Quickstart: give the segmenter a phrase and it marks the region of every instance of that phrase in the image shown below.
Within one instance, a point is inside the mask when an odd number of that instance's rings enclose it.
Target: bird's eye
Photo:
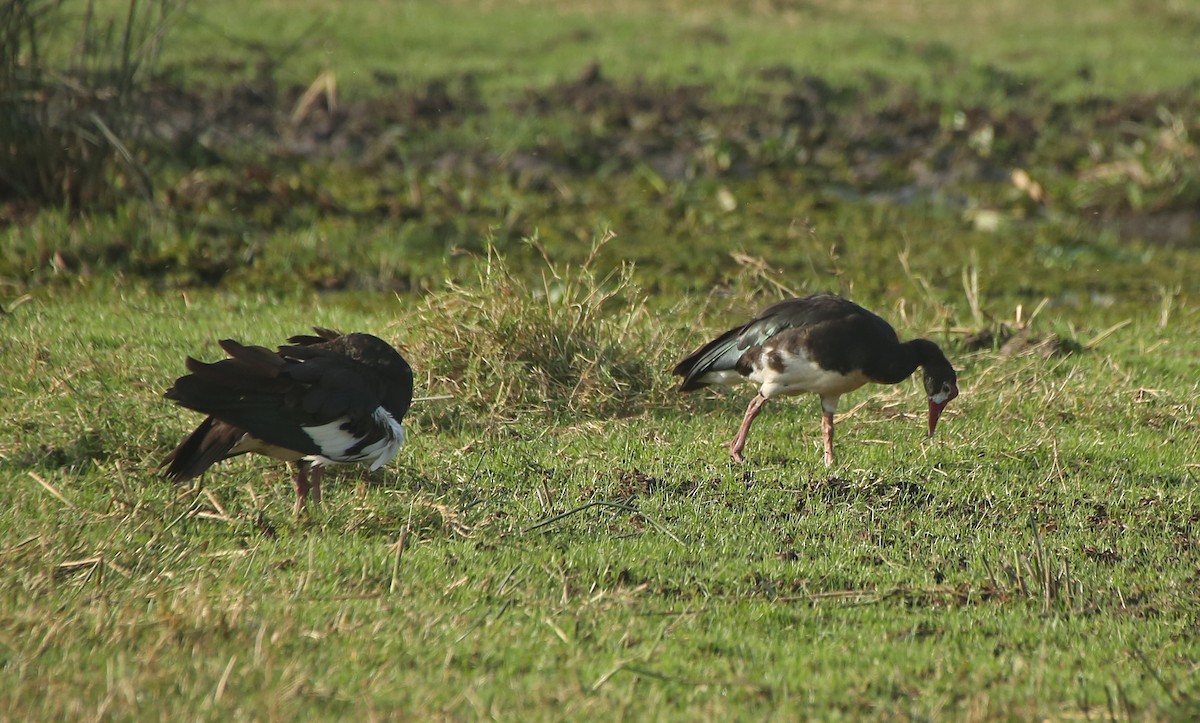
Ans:
[[[948,394],[950,391],[950,386],[949,382],[945,382],[947,383],[944,383],[942,389],[942,393]]]

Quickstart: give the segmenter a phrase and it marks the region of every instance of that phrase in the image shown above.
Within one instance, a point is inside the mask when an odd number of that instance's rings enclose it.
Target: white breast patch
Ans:
[[[374,411],[373,419],[384,433],[381,439],[354,453],[348,452],[362,440],[341,427],[350,420],[345,416],[324,425],[301,427],[323,452],[319,455],[310,457],[314,462],[337,463],[371,462],[370,470],[374,471],[388,462],[395,456],[405,441],[405,434],[401,425],[381,406]]]

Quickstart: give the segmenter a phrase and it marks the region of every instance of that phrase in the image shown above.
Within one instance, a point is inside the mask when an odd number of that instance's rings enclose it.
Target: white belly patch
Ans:
[[[805,355],[794,354],[784,349],[765,346],[759,348],[757,355],[750,360],[752,370],[747,379],[759,385],[761,394],[768,399],[776,396],[797,394],[807,392],[816,393],[823,398],[830,397],[836,398],[865,384],[869,379],[860,372],[846,374],[824,369]]]

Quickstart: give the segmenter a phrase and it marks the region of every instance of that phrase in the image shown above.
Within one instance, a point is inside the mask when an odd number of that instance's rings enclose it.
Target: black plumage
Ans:
[[[939,347],[934,342],[921,338],[902,343],[889,323],[877,315],[844,298],[829,294],[784,300],[768,307],[751,321],[731,329],[693,351],[674,368],[673,373],[684,378],[679,390],[689,391],[713,384],[726,384],[746,380],[759,384],[759,392],[748,407],[741,428],[729,444],[731,457],[740,462],[749,427],[768,398],[811,391],[822,397],[825,464],[833,465],[833,418],[840,396],[868,382],[895,384],[909,377],[919,366],[925,370],[923,380],[929,401],[929,435],[933,433],[944,406],[958,394],[956,372]]]
[[[179,405],[209,415],[163,462],[166,477],[181,481],[195,477],[220,460],[250,452],[259,453],[296,464],[297,512],[304,506],[311,488],[314,501],[319,501],[321,464],[365,462],[375,469],[389,461],[404,442],[402,420],[412,402],[413,376],[411,367],[395,349],[377,337],[361,333],[346,334],[318,328],[315,335],[294,336],[276,351],[226,340],[219,343],[230,357],[210,364],[189,357],[185,363],[190,373],[179,378],[164,395]]]

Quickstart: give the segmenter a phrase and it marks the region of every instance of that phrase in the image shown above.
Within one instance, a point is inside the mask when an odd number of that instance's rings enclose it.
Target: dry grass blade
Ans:
[[[15,312],[17,308],[33,299],[32,294],[23,294],[12,301],[7,308],[0,306],[0,315],[9,315]]]
[[[224,695],[225,690],[237,660],[237,654],[231,656],[219,680],[213,695],[214,704],[220,702]]]
[[[666,527],[652,518],[647,516],[635,507],[623,502],[601,501],[592,501],[562,513],[546,518],[531,526],[520,530],[523,535],[546,527],[573,515],[592,508],[603,507],[631,513],[639,515],[657,529],[681,546],[686,547],[682,541]]]
[[[58,568],[64,570],[70,570],[87,567],[92,567],[101,564],[104,559],[100,556],[91,556],[93,557],[84,558],[62,562],[57,565]]]
[[[395,544],[391,546],[394,550],[393,563],[391,573],[391,579],[389,585],[389,594],[395,594],[399,586],[400,576],[399,577],[404,550],[406,546],[409,534],[409,527],[406,525]],[[410,510],[410,519],[409,524],[411,524],[411,507]]]
[[[0,550],[0,556],[5,556],[13,554],[19,551],[29,545],[41,539],[41,535],[32,535],[3,550]]]
[[[337,82],[336,75],[331,71],[325,71],[319,74],[297,101],[292,112],[291,117],[293,123],[299,123],[312,112],[318,100],[324,99],[328,110],[333,111],[337,106]]]
[[[1115,324],[1101,332],[1083,345],[1085,349],[1090,350],[1094,348],[1121,329],[1132,323],[1133,319],[1126,319]]]
[[[71,509],[78,509],[77,505],[72,502],[38,474],[31,471],[27,474],[37,482],[53,496],[62,502]]]
[[[974,258],[972,264],[962,270],[962,282],[964,290],[975,326],[981,328],[986,324],[986,318],[982,310],[977,263]]]

